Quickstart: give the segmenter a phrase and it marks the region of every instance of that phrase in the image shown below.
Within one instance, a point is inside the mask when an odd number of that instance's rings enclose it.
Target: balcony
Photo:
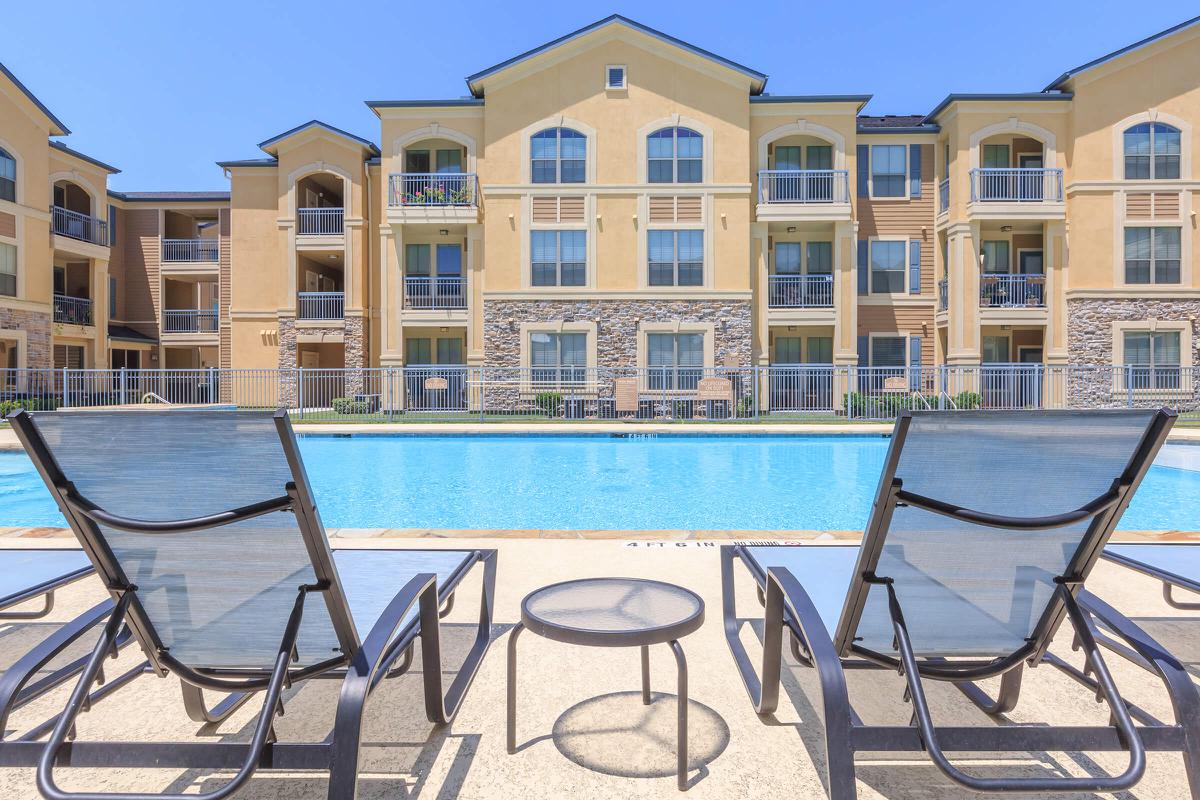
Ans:
[[[768,277],[768,308],[784,309],[833,308],[833,275],[783,275],[775,274]]]
[[[216,264],[219,259],[219,241],[213,238],[167,239],[163,238],[161,242],[161,262],[166,263],[197,263]]]
[[[408,309],[422,310],[466,309],[467,305],[464,278],[458,277],[405,276],[405,298],[404,307]]]
[[[96,245],[107,247],[109,242],[107,221],[58,206],[51,206],[53,234]]]
[[[344,292],[299,292],[298,297],[297,318],[301,320],[314,321],[339,321],[344,319]]]
[[[475,173],[401,173],[389,175],[388,208],[389,219],[396,222],[473,222],[478,220],[478,182]]]
[[[342,236],[344,232],[344,207],[322,207],[320,208],[297,208],[297,236]]]
[[[948,212],[949,207],[950,187],[950,183],[949,179],[944,179],[939,183],[938,192],[939,202],[938,207],[939,213],[944,213]]]
[[[54,322],[59,323],[84,326],[94,325],[93,310],[93,300],[86,298],[74,297],[55,293],[53,297],[53,314]]]
[[[183,333],[216,333],[218,329],[218,316],[215,309],[166,309],[163,313],[163,325],[162,329],[164,334]]]
[[[761,170],[758,175],[757,216],[759,220],[848,220],[850,216],[850,199],[848,170]]]
[[[1028,168],[989,168],[970,170],[970,201],[969,214],[979,217],[998,218],[1060,218],[1065,216],[1063,175],[1062,169]]]
[[[948,278],[943,278],[938,283],[938,311],[944,311],[948,310],[948,299],[949,295],[948,286]]]
[[[980,279],[980,308],[1045,308],[1045,276],[1041,274],[983,274]]]

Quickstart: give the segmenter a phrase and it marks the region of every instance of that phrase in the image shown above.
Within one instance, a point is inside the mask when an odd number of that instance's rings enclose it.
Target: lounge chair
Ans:
[[[897,419],[862,546],[723,547],[722,554],[725,635],[753,704],[760,714],[773,713],[779,701],[783,640],[789,634],[793,657],[816,671],[824,714],[829,795],[836,800],[856,797],[854,753],[868,751],[924,752],[949,780],[972,791],[1118,791],[1134,785],[1144,773],[1146,750],[1183,752],[1193,797],[1200,798],[1200,698],[1180,663],[1128,620],[1084,589],[1084,582],[1166,436],[1175,416],[1167,412],[911,412]],[[1024,664],[1050,663],[1108,702],[1112,726],[993,725],[953,728],[934,723],[925,695],[925,681],[950,681],[987,714],[999,716],[1016,707]],[[1117,776],[979,777],[954,766],[945,753],[1045,751],[1128,751],[1128,766]],[[1167,725],[1136,711],[1121,698],[1092,634],[1093,621],[1109,629],[1159,673],[1173,701],[1176,723]],[[902,702],[912,702],[912,724],[897,726],[865,724],[850,703],[843,671],[852,668],[897,670],[907,682]],[[755,580],[765,611],[761,673],[757,672],[741,640],[734,593],[734,560],[741,560]],[[1063,620],[1069,620],[1087,662],[1082,671],[1046,651]],[[1000,675],[999,695],[992,699],[975,682]]]
[[[54,608],[56,591],[94,573],[92,564],[81,549],[0,549],[0,625],[25,623],[46,618]],[[35,647],[0,672],[0,750],[4,749],[7,724],[11,713],[79,674],[86,664],[88,658],[78,658],[43,674],[47,666],[66,649],[107,618],[113,607],[112,601],[105,600],[72,621],[58,628]],[[95,702],[137,675],[131,672],[107,682],[104,688],[90,696],[89,702]],[[50,729],[52,720],[22,734],[34,738]],[[34,610],[12,610],[18,606],[40,599],[41,607]],[[122,646],[130,639],[127,629],[118,638],[117,646]]]
[[[426,716],[436,724],[448,723],[457,710],[489,644],[497,556],[493,550],[330,550],[287,414],[239,411],[169,409],[12,415],[11,424],[116,603],[65,709],[46,742],[15,743],[5,760],[37,764],[37,788],[49,799],[104,797],[58,789],[53,769],[60,755],[73,766],[229,769],[237,774],[217,790],[186,797],[223,798],[240,789],[258,768],[329,771],[331,799],[355,796],[364,704],[382,679],[406,671],[420,639]],[[131,628],[154,673],[181,679],[187,714],[199,722],[218,722],[251,697],[260,694],[263,702],[249,743],[66,742],[104,658],[110,653],[123,623]],[[320,743],[277,743],[272,722],[283,709],[282,691],[289,686],[319,676],[343,681],[331,737]],[[472,645],[455,679],[443,692],[439,616],[468,572],[483,567],[481,610]],[[212,709],[204,703],[203,689],[228,694]]]
[[[1103,555],[1106,560],[1134,570],[1160,581],[1162,585],[1163,599],[1171,607],[1182,610],[1200,610],[1200,602],[1179,600],[1174,597],[1173,590],[1178,589],[1200,595],[1200,544],[1172,543],[1143,543],[1139,544],[1110,544],[1106,546]]]

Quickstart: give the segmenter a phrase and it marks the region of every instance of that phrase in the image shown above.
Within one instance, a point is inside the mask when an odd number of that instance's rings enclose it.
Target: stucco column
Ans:
[[[92,259],[90,282],[92,287],[93,308],[92,312],[95,331],[93,365],[96,369],[107,369],[110,365],[108,354],[108,334],[109,306],[108,260]]]
[[[947,231],[948,241],[948,329],[946,362],[950,365],[976,365],[980,363],[979,316],[980,271],[978,257],[979,235],[979,223],[974,222],[966,224],[956,224]]]
[[[466,227],[468,232],[465,276],[467,283],[466,289],[467,305],[467,345],[466,362],[472,365],[482,365],[485,357],[484,349],[486,345],[483,334],[483,301],[482,297],[483,281],[483,224],[470,224]]]
[[[1046,364],[1059,365],[1068,363],[1069,357],[1067,342],[1067,310],[1066,293],[1068,278],[1068,251],[1066,221],[1049,221],[1044,224],[1044,266],[1046,277],[1047,322],[1045,331],[1044,356]]]
[[[857,283],[857,221],[835,222],[834,237],[834,296],[835,314],[833,360],[836,365],[853,365],[857,363],[857,312],[858,306]]]
[[[380,295],[379,302],[381,346],[380,363],[383,367],[402,365],[403,356],[399,348],[402,341],[400,310],[402,303],[403,282],[400,273],[400,255],[403,245],[403,226],[380,226]]]
[[[768,227],[766,223],[755,222],[750,225],[751,261],[750,287],[755,298],[752,310],[753,320],[752,363],[758,365],[766,365],[770,363],[768,311],[769,277]]]

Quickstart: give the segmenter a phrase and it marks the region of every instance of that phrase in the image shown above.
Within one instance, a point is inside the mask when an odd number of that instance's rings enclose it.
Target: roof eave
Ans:
[[[49,110],[16,76],[0,62],[0,72],[8,78],[37,108],[51,124],[51,128],[49,132],[50,136],[65,136],[70,134],[71,132],[60,119]]]
[[[97,167],[111,174],[119,174],[121,170],[113,166],[71,148],[61,142],[54,141],[50,141],[49,145],[54,149]]]
[[[297,135],[308,129],[316,127],[355,142],[373,155],[379,155],[380,151],[377,145],[370,141],[318,120],[314,119],[261,142],[256,146],[273,157],[277,156],[277,145],[287,138]]]
[[[930,112],[925,116],[925,120],[933,121],[951,105],[961,102],[1050,102],[1069,101],[1073,99],[1073,93],[1067,92],[1045,90],[1037,93],[994,93],[990,94],[976,93],[952,93],[948,95]]]
[[[1200,16],[1196,16],[1157,33],[1074,68],[1066,71],[1048,85],[1043,91],[1049,92],[1060,89],[1068,84],[1074,78],[1080,74],[1167,37],[1192,26],[1200,23]]]

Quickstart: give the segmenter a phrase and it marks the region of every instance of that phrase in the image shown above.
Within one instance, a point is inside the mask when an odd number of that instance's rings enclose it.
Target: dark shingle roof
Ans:
[[[230,193],[226,191],[157,191],[123,192],[109,191],[109,195],[128,202],[142,202],[197,201],[220,202],[230,200]]]
[[[108,338],[126,341],[149,343],[156,343],[157,339],[146,335],[127,326],[113,323],[108,323]]]
[[[921,125],[926,115],[891,115],[875,116],[861,115],[857,117],[857,126],[865,128],[905,128]]]

